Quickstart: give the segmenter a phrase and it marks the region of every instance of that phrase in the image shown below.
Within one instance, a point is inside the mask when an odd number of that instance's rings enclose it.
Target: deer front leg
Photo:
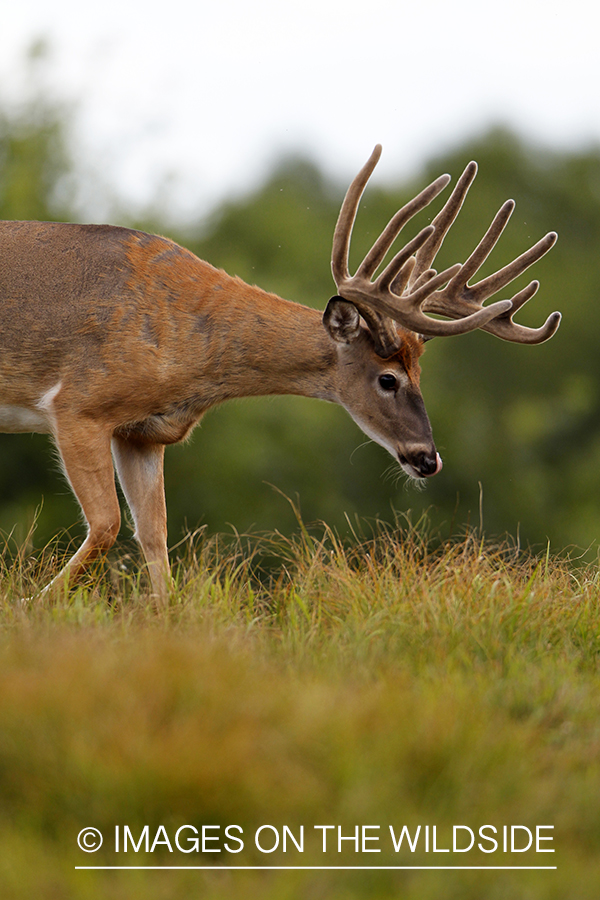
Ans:
[[[112,452],[120,483],[134,521],[136,538],[144,553],[154,594],[165,601],[171,582],[167,545],[167,517],[164,487],[164,445],[136,443],[116,435],[112,440]]]
[[[71,585],[87,569],[90,563],[114,544],[120,528],[120,511],[110,450],[110,431],[106,426],[89,419],[69,417],[56,412],[54,418],[54,434],[66,476],[79,502],[88,527],[88,533],[82,545],[44,591],[50,590],[56,584]]]

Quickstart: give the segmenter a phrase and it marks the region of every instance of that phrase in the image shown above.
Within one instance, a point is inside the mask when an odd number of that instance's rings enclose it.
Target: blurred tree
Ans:
[[[30,48],[26,63],[27,96],[19,105],[11,107],[5,102],[0,111],[0,211],[3,219],[34,219],[39,220],[60,219],[68,215],[70,211],[65,189],[72,166],[67,147],[68,112],[63,105],[49,100],[43,88],[45,69],[50,54],[44,41],[38,41]]]
[[[526,145],[508,132],[496,129],[460,152],[437,162],[455,174],[471,155],[479,161],[481,174],[469,202],[446,249],[454,257],[463,258],[507,195],[518,199],[515,213],[492,259],[495,268],[551,230],[558,230],[559,240],[553,251],[520,280],[523,287],[533,277],[541,280],[541,291],[518,316],[524,324],[539,324],[550,311],[558,308],[565,314],[560,330],[550,343],[531,348],[510,345],[479,332],[455,341],[433,342],[425,360],[424,390],[431,395],[428,404],[440,444],[446,448],[446,478],[433,486],[431,498],[444,507],[459,491],[461,514],[476,507],[476,491],[481,480],[484,496],[484,522],[491,531],[521,531],[522,538],[539,544],[549,538],[556,549],[572,543],[587,549],[600,537],[600,516],[597,457],[600,449],[600,369],[597,350],[600,337],[600,270],[596,262],[600,222],[600,148],[591,148],[583,152],[559,154]]]
[[[0,219],[68,220],[72,217],[69,207],[69,177],[73,169],[68,149],[69,114],[64,105],[50,101],[44,89],[46,66],[50,63],[48,47],[42,40],[31,46],[25,64],[25,96],[20,104],[11,104],[4,100],[0,105]],[[54,455],[47,437],[39,435],[0,435],[0,529],[11,532],[16,523],[16,538],[21,541],[27,533],[38,509],[39,536],[45,543],[60,527],[72,524],[78,518],[77,505],[69,498],[65,484],[54,461]],[[42,505],[43,495],[49,501]]]
[[[444,170],[456,177],[471,157],[479,160],[480,174],[442,250],[440,265],[466,258],[507,196],[517,198],[518,208],[484,272],[503,264],[553,228],[560,232],[559,244],[530,274],[543,282],[538,296],[518,316],[525,324],[537,324],[555,307],[565,312],[564,323],[553,341],[539,347],[514,346],[482,333],[430,342],[423,359],[423,390],[445,469],[421,493],[406,485],[386,452],[369,442],[340,408],[299,398],[258,399],[229,404],[209,414],[188,445],[167,449],[167,490],[171,542],[179,540],[183,527],[206,523],[211,530],[292,529],[295,524],[291,509],[279,492],[299,499],[306,521],[322,518],[344,531],[347,516],[392,518],[394,510],[412,509],[414,519],[426,508],[445,529],[479,519],[480,483],[483,491],[483,523],[487,533],[520,532],[522,542],[590,545],[600,533],[600,360],[597,350],[600,326],[600,269],[596,262],[600,217],[600,148],[557,154],[529,145],[498,128],[431,162],[413,183],[392,188],[370,187],[362,204],[354,237],[353,258],[357,261],[398,207],[429,179]],[[334,290],[329,263],[332,232],[342,194],[306,159],[284,159],[262,187],[249,196],[227,203],[194,233],[170,234],[210,262],[278,294],[322,309]],[[66,110],[45,99],[39,86],[19,109],[0,108],[0,214],[6,218],[76,218],[68,187],[72,175]],[[38,545],[79,518],[77,507],[53,464],[49,441],[39,436],[0,436],[0,528],[8,531],[16,521],[26,530],[43,495],[45,500],[35,538]],[[413,225],[412,234],[435,214],[441,199]],[[162,229],[154,204],[152,230]]]
[[[483,525],[488,533],[518,533],[524,543],[590,546],[600,532],[600,508],[590,487],[600,478],[596,457],[600,456],[598,346],[600,271],[594,260],[600,222],[600,149],[560,154],[529,145],[505,129],[496,129],[430,163],[414,183],[395,189],[370,188],[364,198],[354,236],[353,257],[358,260],[395,210],[430,178],[449,170],[455,179],[471,157],[479,160],[480,174],[440,254],[440,266],[467,258],[505,198],[514,196],[518,207],[482,275],[500,267],[551,230],[559,230],[559,245],[516,284],[515,291],[536,277],[543,283],[539,293],[518,316],[524,324],[538,324],[556,307],[565,313],[563,325],[551,342],[538,347],[513,346],[484,333],[430,342],[423,359],[423,388],[438,445],[445,459],[445,470],[419,494],[395,476],[393,464],[381,449],[364,443],[363,436],[342,412],[290,398],[226,407],[209,419],[185,454],[199,452],[210,468],[210,478],[193,478],[191,460],[187,494],[212,528],[231,521],[240,529],[253,521],[263,527],[281,523],[285,510],[279,495],[270,495],[263,482],[273,482],[287,494],[299,493],[307,519],[322,517],[343,528],[343,514],[390,517],[392,508],[412,508],[415,517],[427,508],[438,523],[479,522],[480,490],[483,494]],[[323,308],[333,289],[329,267],[331,236],[341,197],[307,161],[288,160],[256,194],[228,205],[216,215],[205,235],[192,242],[195,252],[230,271],[287,297]],[[414,225],[414,232],[434,215],[441,202],[429,213],[425,212]],[[180,496],[173,483],[171,507],[178,505]],[[239,465],[239,482],[230,480]],[[170,476],[177,481],[177,465]]]

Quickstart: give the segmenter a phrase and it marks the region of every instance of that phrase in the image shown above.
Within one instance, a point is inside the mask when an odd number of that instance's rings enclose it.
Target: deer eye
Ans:
[[[398,379],[392,374],[386,373],[379,376],[379,383],[382,389],[389,391],[393,391],[397,390],[398,386]]]

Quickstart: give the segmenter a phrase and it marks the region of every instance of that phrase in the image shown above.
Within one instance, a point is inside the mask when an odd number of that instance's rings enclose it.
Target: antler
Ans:
[[[381,145],[377,145],[368,161],[350,185],[341,209],[333,240],[332,269],[339,295],[354,304],[371,330],[379,354],[386,357],[398,350],[399,336],[393,322],[427,336],[463,334],[481,327],[506,340],[528,343],[538,343],[551,337],[559,326],[560,313],[553,313],[540,329],[532,329],[513,323],[512,316],[538,290],[539,282],[533,282],[510,300],[501,300],[484,307],[483,302],[516,278],[550,249],[558,236],[552,232],[508,265],[471,287],[467,282],[479,269],[497,242],[514,208],[513,200],[504,204],[480,243],[465,263],[453,266],[438,274],[431,265],[452,223],[458,214],[477,171],[475,162],[469,163],[444,207],[432,222],[400,250],[377,278],[372,279],[396,237],[407,222],[434,199],[451,179],[448,175],[442,175],[397,212],[369,251],[353,276],[349,274],[348,257],[351,234],[361,196],[381,154]],[[430,312],[448,317],[451,321],[433,318],[425,313]]]
[[[498,241],[514,210],[516,203],[508,199],[499,210],[486,233],[471,255],[442,290],[436,291],[425,299],[424,310],[454,318],[467,317],[481,309],[484,301],[513,281],[548,252],[557,240],[557,233],[551,232],[506,266],[474,285],[469,286],[468,282],[479,270]],[[426,277],[429,268],[458,212],[477,173],[477,165],[473,160],[465,168],[451,196],[432,224],[434,230],[427,242],[417,252],[415,265],[408,282],[409,287],[415,286],[421,278]],[[559,326],[562,315],[558,312],[552,313],[541,328],[531,328],[514,323],[512,316],[538,291],[539,281],[533,281],[511,299],[509,309],[486,324],[479,327],[505,340],[521,343],[535,344],[550,339]]]

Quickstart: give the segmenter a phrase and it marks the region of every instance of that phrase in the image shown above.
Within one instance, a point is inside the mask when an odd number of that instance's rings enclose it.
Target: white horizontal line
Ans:
[[[76,866],[75,870],[187,870],[210,871],[261,870],[288,871],[313,870],[366,870],[370,871],[411,870],[556,870],[558,866],[493,866],[489,865],[475,866],[227,866],[211,865],[209,866]]]

